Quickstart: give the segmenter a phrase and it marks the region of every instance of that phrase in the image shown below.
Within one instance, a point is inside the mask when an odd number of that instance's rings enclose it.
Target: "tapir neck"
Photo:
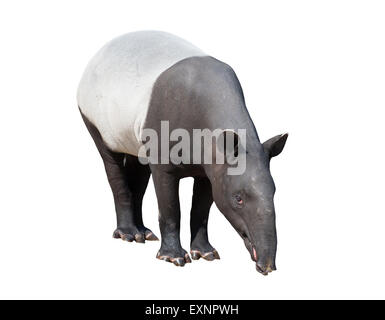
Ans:
[[[224,63],[211,57],[194,57],[186,60],[179,65],[184,73],[189,74],[193,80],[193,84],[189,82],[179,89],[187,95],[186,105],[187,107],[184,114],[189,120],[188,127],[214,130],[217,129],[230,129],[236,131],[240,129],[246,130],[246,140],[248,152],[257,154],[263,151],[257,132],[246,107],[243,91],[239,81],[235,73],[231,67]]]
[[[232,130],[239,134],[242,129],[246,133],[245,141],[241,141],[246,150],[246,162],[250,165],[265,164],[265,160],[266,156],[264,152],[263,147],[260,141],[255,127],[246,107],[241,88],[233,88],[237,83],[236,81],[227,93],[228,94],[214,100],[212,108],[205,110],[201,118],[200,127],[207,128],[213,131],[217,129],[227,129]],[[217,176],[223,174],[220,169],[221,166],[217,166],[214,162],[214,164],[205,166],[205,171],[209,177]]]

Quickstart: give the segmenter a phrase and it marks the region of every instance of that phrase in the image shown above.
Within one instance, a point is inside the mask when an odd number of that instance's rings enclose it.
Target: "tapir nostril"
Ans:
[[[267,275],[275,270],[277,270],[276,269],[275,265],[271,264],[270,263],[266,265],[261,263],[256,262],[256,268],[258,272],[264,275]]]
[[[267,270],[264,270],[264,268],[260,266],[257,264],[256,263],[256,268],[258,272],[264,275],[268,275],[268,274]]]

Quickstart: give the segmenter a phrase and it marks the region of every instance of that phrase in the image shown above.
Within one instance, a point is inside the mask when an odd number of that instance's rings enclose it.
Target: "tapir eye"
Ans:
[[[242,197],[238,194],[234,195],[234,200],[236,207],[240,207],[243,206],[244,201],[243,201]]]
[[[238,204],[242,204],[243,202],[243,200],[240,195],[235,195],[235,198]]]

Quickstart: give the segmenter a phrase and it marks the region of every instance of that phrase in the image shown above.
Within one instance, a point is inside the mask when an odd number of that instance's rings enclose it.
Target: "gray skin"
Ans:
[[[186,129],[192,138],[192,129],[246,129],[246,171],[241,175],[233,176],[227,175],[228,163],[220,164],[156,164],[142,165],[136,156],[111,151],[105,144],[97,128],[83,115],[83,119],[92,137],[103,160],[110,185],[113,193],[117,218],[117,229],[113,232],[113,237],[128,241],[145,242],[145,240],[158,240],[153,232],[142,224],[142,201],[151,173],[153,177],[159,208],[159,222],[162,239],[157,258],[182,266],[191,261],[189,255],[182,247],[180,241],[180,210],[178,190],[180,178],[194,177],[194,185],[191,214],[191,257],[195,260],[202,258],[210,261],[219,258],[218,252],[213,248],[208,239],[207,227],[209,212],[213,201],[243,239],[252,259],[256,264],[257,271],[265,275],[276,269],[275,260],[277,241],[274,204],[273,200],[275,189],[269,166],[271,158],[279,154],[285,145],[287,134],[277,136],[261,144],[255,128],[246,108],[242,90],[234,71],[228,65],[211,57],[195,57],[182,60],[165,71],[159,76],[154,86],[144,128],[155,129],[160,137],[160,121],[169,120],[170,132],[177,128]],[[176,142],[170,142],[171,149]]]
[[[226,175],[229,164],[194,165],[190,164],[173,165],[149,164],[153,176],[160,214],[159,217],[162,242],[158,257],[182,265],[189,260],[186,252],[181,246],[179,238],[180,220],[180,211],[178,191],[179,179],[190,176],[195,177],[193,204],[191,214],[191,230],[192,234],[191,249],[193,258],[205,257],[209,260],[220,257],[208,241],[207,230],[207,221],[210,207],[213,201],[243,239],[253,261],[255,261],[257,270],[264,275],[276,269],[275,262],[277,243],[274,203],[275,186],[270,171],[270,159],[282,151],[288,135],[279,135],[261,144],[254,126],[246,107],[242,89],[234,71],[226,64],[211,57],[195,57],[182,60],[161,74],[154,86],[148,113],[144,127],[154,129],[160,134],[160,120],[169,120],[170,131],[176,128],[184,128],[192,135],[192,129],[207,129],[214,130],[218,128],[246,129],[246,173],[235,176]],[[169,144],[171,149],[176,142]]]

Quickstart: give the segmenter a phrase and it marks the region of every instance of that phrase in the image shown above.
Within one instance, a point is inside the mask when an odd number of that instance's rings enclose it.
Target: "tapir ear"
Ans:
[[[263,143],[264,151],[268,154],[270,158],[274,157],[280,154],[282,151],[285,145],[286,141],[288,137],[288,133],[284,133],[286,134],[278,135],[270,139]]]
[[[239,141],[239,140],[238,136],[236,132],[232,130],[227,129],[222,131],[217,140],[217,144],[218,150],[222,153],[226,154],[228,156],[234,156],[236,157],[238,153]]]
[[[243,157],[246,153],[246,129],[238,129],[236,133],[233,129],[224,129],[220,134],[216,136],[216,142],[214,146],[213,154],[213,158],[216,164],[221,164],[226,163],[229,165],[234,165],[238,163],[239,159]]]

